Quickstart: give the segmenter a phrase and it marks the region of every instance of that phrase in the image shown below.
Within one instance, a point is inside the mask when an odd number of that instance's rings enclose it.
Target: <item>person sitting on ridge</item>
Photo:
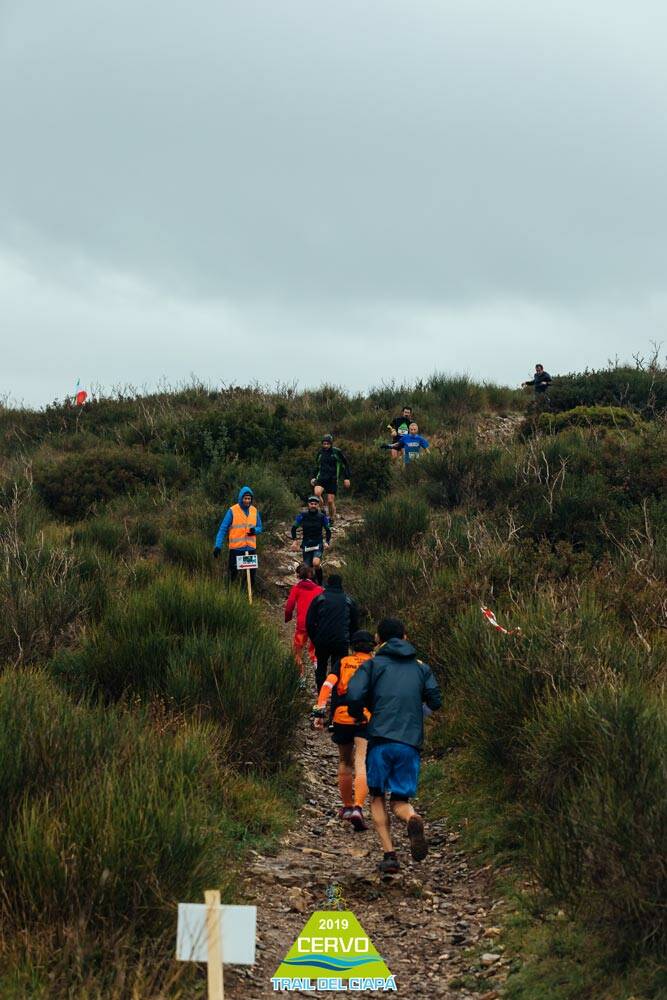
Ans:
[[[297,540],[297,531],[300,526],[302,530],[301,550],[303,554],[303,562],[308,566],[313,566],[316,582],[321,585],[323,576],[321,563],[324,547],[328,547],[331,541],[331,531],[327,515],[320,510],[319,498],[313,495],[308,498],[308,506],[306,511],[298,513],[291,528],[292,546],[293,551],[297,551],[299,544]]]
[[[333,446],[333,435],[326,434],[322,437],[321,446],[316,457],[315,477],[310,480],[318,499],[322,502],[323,494],[326,494],[326,506],[330,520],[332,524],[336,514],[336,495],[341,475],[343,476],[343,487],[350,488],[350,468],[347,459],[341,450]]]

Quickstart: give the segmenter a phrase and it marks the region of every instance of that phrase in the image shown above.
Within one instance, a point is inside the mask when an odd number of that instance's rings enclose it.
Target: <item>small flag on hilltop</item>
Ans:
[[[488,622],[498,631],[506,635],[518,635],[522,634],[520,627],[512,629],[506,629],[497,622],[495,615],[489,608],[482,606],[481,609],[482,613]]]
[[[84,404],[86,400],[88,395],[85,390],[80,389],[80,380],[78,379],[76,384],[75,391],[75,405],[80,406]]]

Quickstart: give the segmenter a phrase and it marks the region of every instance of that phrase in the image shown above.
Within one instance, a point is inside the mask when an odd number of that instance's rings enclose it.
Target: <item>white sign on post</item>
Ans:
[[[237,570],[253,570],[258,568],[258,559],[257,554],[247,553],[249,554],[243,554],[236,556],[236,564]]]
[[[250,906],[221,905],[218,909],[220,913],[220,930],[221,950],[224,964],[253,965],[255,960],[256,922],[256,907]],[[196,904],[178,903],[178,918],[176,958],[181,961],[208,962],[207,922],[207,912],[209,908],[206,904]]]

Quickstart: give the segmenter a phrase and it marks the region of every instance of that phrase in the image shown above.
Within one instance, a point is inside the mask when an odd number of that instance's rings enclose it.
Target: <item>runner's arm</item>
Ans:
[[[291,621],[296,603],[296,587],[293,587],[291,590],[286,602],[284,611],[285,613],[285,622]]]
[[[325,532],[325,538],[327,543],[330,543],[331,539],[331,531],[329,519],[326,514],[322,514],[322,526]]]
[[[303,514],[299,513],[296,517],[294,522],[291,528],[291,536],[294,541],[297,537],[297,528],[301,525],[303,518]]]
[[[324,708],[331,697],[332,691],[334,687],[338,682],[339,678],[338,674],[334,673],[330,673],[327,677],[320,690],[316,706],[319,709]]]
[[[339,458],[343,467],[343,478],[349,480],[351,477],[351,472],[348,460],[347,459],[343,452],[339,450]]]
[[[425,671],[424,680],[424,687],[423,700],[431,711],[439,709],[442,705],[442,697],[440,688],[429,666],[423,663]]]

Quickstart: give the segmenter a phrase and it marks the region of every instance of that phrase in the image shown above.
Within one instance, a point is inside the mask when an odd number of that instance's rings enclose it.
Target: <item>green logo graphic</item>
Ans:
[[[274,991],[291,990],[342,989],[347,992],[374,989],[396,991],[396,985],[389,970],[354,914],[350,910],[336,911],[316,911],[310,918],[272,978]]]

